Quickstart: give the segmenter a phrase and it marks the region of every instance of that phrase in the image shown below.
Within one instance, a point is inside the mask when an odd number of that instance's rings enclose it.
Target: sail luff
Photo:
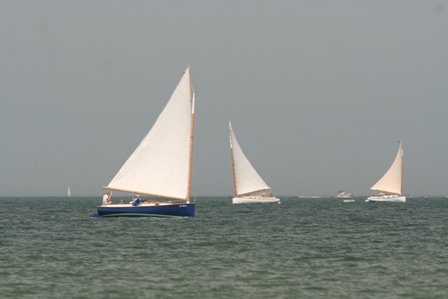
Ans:
[[[399,147],[395,158],[388,170],[386,172],[370,189],[376,191],[385,192],[390,194],[403,195],[403,155],[402,142],[400,139]]]

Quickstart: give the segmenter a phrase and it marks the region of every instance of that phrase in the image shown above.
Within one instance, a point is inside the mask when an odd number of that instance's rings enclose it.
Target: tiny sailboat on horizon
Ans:
[[[67,197],[71,197],[71,189],[69,184],[67,192]]]
[[[370,188],[374,193],[367,198],[366,202],[406,202],[406,197],[403,191],[403,153],[402,140],[400,140],[398,150],[395,158],[393,162],[390,167],[384,175]]]
[[[195,204],[191,199],[192,153],[194,134],[194,105],[195,97],[191,84],[190,69],[188,66],[165,107],[158,117],[153,126],[107,186],[103,187],[105,191],[101,205],[97,207],[97,216],[174,216],[193,217],[195,212]],[[118,203],[113,203],[111,199],[113,191],[135,194],[130,203],[126,203],[122,200]],[[144,200],[140,195],[145,195],[153,198]]]
[[[235,195],[232,200],[232,204],[253,203],[280,203],[280,199],[272,195],[269,187],[257,172],[245,155],[240,146],[237,140],[234,132],[232,128],[231,122],[229,122],[230,143],[232,166],[232,170],[234,186],[234,193]]]

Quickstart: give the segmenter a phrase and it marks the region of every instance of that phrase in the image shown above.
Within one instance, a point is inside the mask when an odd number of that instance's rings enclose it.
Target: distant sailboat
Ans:
[[[233,204],[250,203],[279,203],[280,199],[271,195],[270,188],[260,176],[251,164],[243,152],[236,138],[230,122],[229,123],[231,156],[234,185],[234,191],[235,195],[232,201]]]
[[[98,216],[194,216],[195,208],[195,203],[191,202],[190,194],[192,169],[192,155],[194,124],[194,95],[191,84],[190,70],[188,66],[185,72],[168,102],[151,129],[108,185],[104,187],[106,191],[103,196],[103,203],[97,207]],[[135,196],[131,202],[112,203],[111,199],[112,191],[132,192]],[[170,201],[142,200],[139,195],[146,195],[159,198],[174,199]]]
[[[70,197],[71,195],[71,191],[70,186],[69,184],[67,192],[67,196]]]
[[[400,139],[398,150],[395,158],[393,162],[388,170],[381,179],[376,182],[370,189],[375,192],[367,198],[366,202],[406,202],[406,198],[403,192],[403,153],[402,142]]]

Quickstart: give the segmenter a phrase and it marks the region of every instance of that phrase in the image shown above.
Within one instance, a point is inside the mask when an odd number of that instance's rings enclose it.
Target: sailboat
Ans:
[[[230,143],[234,191],[235,195],[232,200],[232,204],[251,203],[280,203],[280,199],[272,195],[269,187],[257,172],[247,158],[241,148],[237,140],[231,124],[229,121]]]
[[[69,184],[67,192],[67,196],[70,197],[71,195],[71,191],[70,186]]]
[[[191,199],[192,154],[193,150],[195,96],[191,84],[190,70],[188,66],[165,107],[158,117],[153,126],[138,146],[109,183],[104,189],[103,202],[97,208],[97,216],[174,216],[193,217],[195,212],[195,204]],[[122,200],[117,203],[112,202],[112,191],[124,192],[133,194],[132,200],[127,203]],[[151,200],[142,198],[141,196],[150,196]]]
[[[390,167],[380,180],[379,179],[370,189],[375,192],[367,198],[366,202],[406,202],[406,197],[403,193],[403,153],[402,140],[400,140],[398,150],[395,158],[393,162]]]

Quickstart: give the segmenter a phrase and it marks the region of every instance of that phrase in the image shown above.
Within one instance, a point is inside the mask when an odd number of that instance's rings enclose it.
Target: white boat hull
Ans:
[[[371,196],[366,199],[366,202],[406,202],[406,196]]]
[[[353,199],[344,199],[343,202],[347,203],[351,203],[356,201]]]
[[[232,203],[235,204],[255,203],[280,203],[280,199],[273,196],[271,197],[265,197],[249,196],[246,196],[242,197],[235,197],[232,199]]]

